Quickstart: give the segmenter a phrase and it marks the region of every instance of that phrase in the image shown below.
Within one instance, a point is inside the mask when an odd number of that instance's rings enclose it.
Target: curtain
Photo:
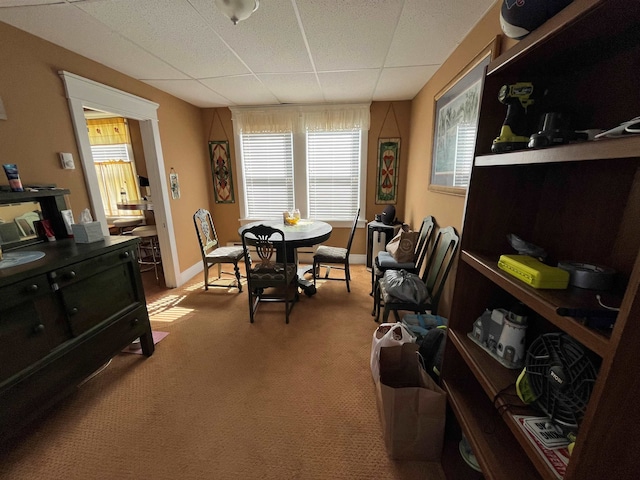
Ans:
[[[121,161],[109,161],[105,162],[95,163],[96,171],[98,178],[101,196],[103,200],[106,216],[138,216],[143,215],[141,211],[129,210],[125,211],[117,209],[117,203],[121,203],[121,189],[124,189],[127,199],[132,199],[137,198],[136,179],[132,163]]]
[[[125,118],[115,117],[114,118],[96,119],[87,119],[87,127],[91,146],[92,145],[130,144],[130,140],[128,127]]]
[[[370,130],[370,104],[353,104],[351,105],[285,106],[259,107],[230,107],[232,114],[232,119],[236,133],[283,133],[292,132],[297,133],[309,131],[343,131]]]

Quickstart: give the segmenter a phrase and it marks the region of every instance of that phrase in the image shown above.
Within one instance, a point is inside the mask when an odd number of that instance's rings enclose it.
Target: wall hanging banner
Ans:
[[[377,188],[375,204],[395,204],[397,200],[398,170],[399,153],[400,145],[400,138],[390,138],[388,139],[379,139],[378,154],[377,181]]]
[[[180,197],[180,188],[179,184],[178,175],[172,167],[170,170],[169,180],[170,178],[170,184],[172,199],[179,199]]]
[[[229,141],[209,141],[211,166],[214,188],[215,203],[235,203],[233,187],[232,170],[229,154]]]

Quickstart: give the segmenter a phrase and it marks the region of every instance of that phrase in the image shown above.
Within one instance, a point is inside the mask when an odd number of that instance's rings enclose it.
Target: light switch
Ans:
[[[0,97],[0,120],[5,120],[9,119],[7,117],[6,111],[2,100]]]
[[[63,170],[64,169],[75,169],[75,166],[73,157],[71,153],[66,153],[60,152],[59,154]]]

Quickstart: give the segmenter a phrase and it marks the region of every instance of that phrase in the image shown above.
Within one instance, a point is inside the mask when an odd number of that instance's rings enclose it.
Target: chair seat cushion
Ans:
[[[319,262],[338,263],[343,263],[346,261],[347,253],[347,249],[338,247],[326,246],[323,245],[318,247],[314,256],[314,260],[317,264]]]
[[[214,263],[221,263],[236,262],[244,256],[244,251],[242,247],[230,246],[226,246],[217,248],[211,252],[206,255],[207,260]]]
[[[284,282],[289,283],[297,276],[297,268],[295,264],[287,264],[286,272],[282,263],[276,263],[269,267],[265,267],[259,264],[254,264],[250,272],[250,283],[255,287],[269,286],[269,284],[274,283],[280,284]]]
[[[389,252],[383,251],[379,251],[376,259],[376,263],[380,268],[385,269],[404,269],[410,271],[415,269],[415,265],[414,262],[407,262],[399,263]]]

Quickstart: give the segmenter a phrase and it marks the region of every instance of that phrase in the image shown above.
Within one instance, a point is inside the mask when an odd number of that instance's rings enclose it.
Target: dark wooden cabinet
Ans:
[[[0,437],[5,438],[12,436],[24,425],[41,414],[135,339],[140,337],[143,353],[149,356],[155,351],[136,254],[137,239],[124,237],[105,237],[104,241],[88,244],[77,244],[71,239],[33,245],[20,249],[40,251],[46,254],[42,259],[28,264],[0,270],[0,397]]]
[[[443,362],[442,380],[456,421],[471,444],[486,479],[557,478],[516,422],[515,413],[536,414],[516,398],[499,395],[506,389],[514,394],[513,386],[520,371],[504,368],[466,336],[485,308],[507,307],[521,301],[532,313],[527,334],[527,346],[542,332],[565,332],[589,349],[599,368],[597,378],[564,479],[639,478],[640,469],[634,455],[640,445],[640,414],[635,406],[640,395],[640,361],[636,353],[640,344],[640,257],[640,135],[491,155],[491,145],[505,117],[505,106],[496,101],[501,85],[527,80],[549,89],[550,100],[575,115],[577,128],[611,128],[640,114],[640,2],[617,0],[577,0],[489,65],[483,90],[475,159],[468,191],[449,327],[449,335]],[[618,272],[617,286],[611,291],[597,292],[571,287],[566,290],[535,290],[497,267],[500,254],[514,253],[506,238],[510,232],[547,249],[550,261],[569,260],[610,266]],[[597,308],[597,293],[606,304],[621,307],[613,330],[604,331],[589,327],[582,319],[558,315],[558,308]],[[445,473],[456,469],[443,458]]]

